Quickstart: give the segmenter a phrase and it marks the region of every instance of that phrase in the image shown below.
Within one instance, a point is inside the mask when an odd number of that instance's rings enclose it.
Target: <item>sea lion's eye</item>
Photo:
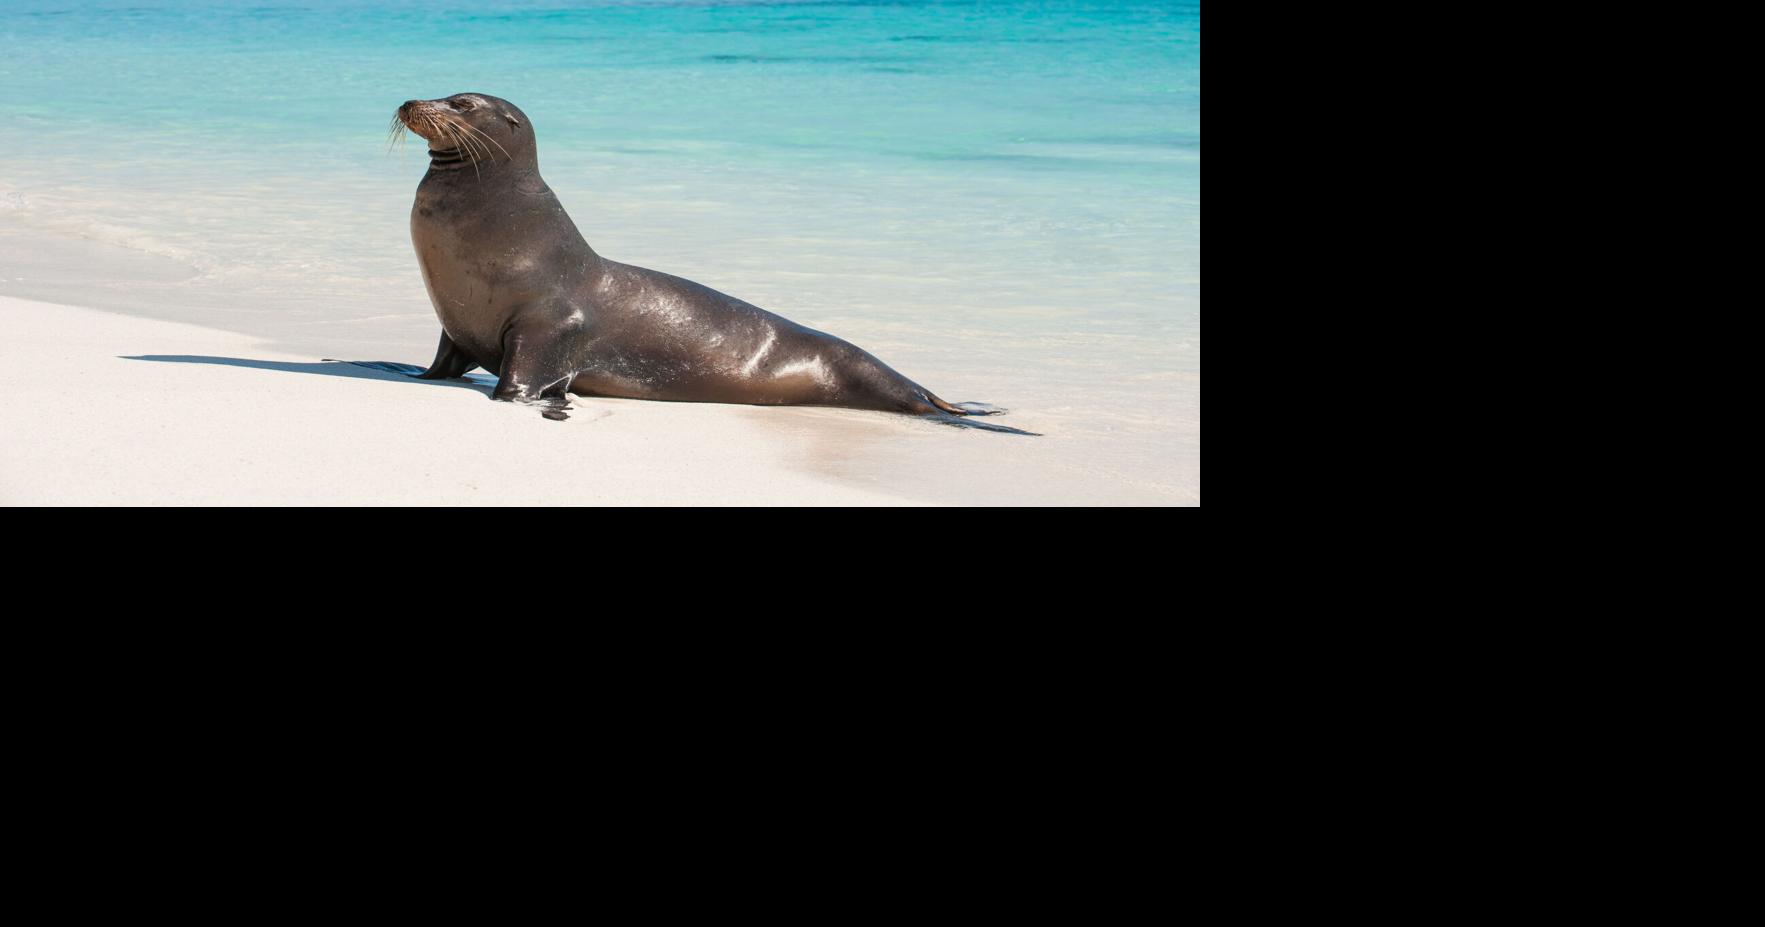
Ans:
[[[474,102],[470,100],[457,100],[452,102],[456,109],[464,110],[468,110],[474,107]]]

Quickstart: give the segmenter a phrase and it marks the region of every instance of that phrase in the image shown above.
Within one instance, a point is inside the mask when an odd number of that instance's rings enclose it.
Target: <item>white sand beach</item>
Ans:
[[[954,400],[995,401],[1013,411],[998,422],[1043,435],[1025,437],[944,426],[907,416],[839,409],[646,402],[575,397],[568,421],[548,421],[535,409],[489,401],[490,376],[479,371],[471,383],[419,381],[346,361],[427,365],[439,325],[418,291],[331,299],[315,309],[275,302],[275,295],[132,249],[0,222],[0,365],[11,387],[0,412],[0,505],[1199,505],[1199,374],[1109,369],[1106,354],[1123,339],[1106,332],[1061,340],[1004,331],[978,332],[964,341],[918,326],[847,317],[828,324]]]
[[[7,371],[11,397],[0,409],[0,505],[232,505],[631,504],[889,505],[907,501],[817,477],[790,463],[790,457],[814,453],[812,437],[767,433],[730,407],[656,403],[580,403],[568,422],[545,421],[536,410],[490,402],[478,387],[420,382],[355,366],[271,352],[251,338],[218,330],[0,297],[0,313],[9,335],[0,342],[0,369]]]
[[[481,373],[476,383],[419,381],[350,364],[275,350],[247,334],[0,296],[0,370],[6,370],[9,398],[0,410],[0,505],[763,505],[1054,504],[1089,501],[1183,501],[1145,488],[1095,480],[1060,466],[1060,437],[1027,438],[944,427],[903,416],[839,410],[575,399],[569,421],[549,421],[535,409],[491,402]]]

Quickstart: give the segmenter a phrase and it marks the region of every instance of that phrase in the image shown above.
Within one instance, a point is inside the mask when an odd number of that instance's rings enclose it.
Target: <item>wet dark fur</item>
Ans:
[[[429,294],[444,329],[434,362],[420,377],[456,378],[478,366],[499,375],[494,399],[560,405],[565,394],[659,400],[777,405],[822,405],[929,416],[953,424],[1000,411],[980,404],[949,404],[854,345],[687,279],[602,258],[588,245],[538,171],[534,134],[526,115],[506,101],[476,93],[434,101],[412,101],[399,109],[399,122],[430,141],[432,165],[419,187],[412,215],[412,236]],[[988,430],[1028,433],[989,424]]]

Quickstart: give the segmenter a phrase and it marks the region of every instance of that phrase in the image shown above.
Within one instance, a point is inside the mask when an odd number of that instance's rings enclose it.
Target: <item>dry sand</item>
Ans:
[[[248,335],[67,306],[0,297],[6,336],[0,343],[0,368],[6,371],[10,396],[0,408],[0,505],[404,505],[471,504],[778,505],[888,505],[924,502],[818,475],[806,462],[817,460],[816,429],[777,426],[833,412],[847,430],[898,426],[840,410],[756,410],[725,406],[579,399],[569,422],[546,421],[535,409],[490,402],[483,386],[422,382],[342,363],[278,353]],[[800,415],[767,420],[764,412]]]

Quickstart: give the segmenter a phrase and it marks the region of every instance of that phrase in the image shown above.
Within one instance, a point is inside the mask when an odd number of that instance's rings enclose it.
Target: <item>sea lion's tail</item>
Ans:
[[[937,411],[930,412],[928,417],[942,424],[988,431],[1029,436],[1041,436],[1040,434],[1010,427],[969,420],[974,417],[1004,415],[1008,410],[991,404],[974,402],[948,403],[928,391],[923,394],[927,401],[933,405]]]

